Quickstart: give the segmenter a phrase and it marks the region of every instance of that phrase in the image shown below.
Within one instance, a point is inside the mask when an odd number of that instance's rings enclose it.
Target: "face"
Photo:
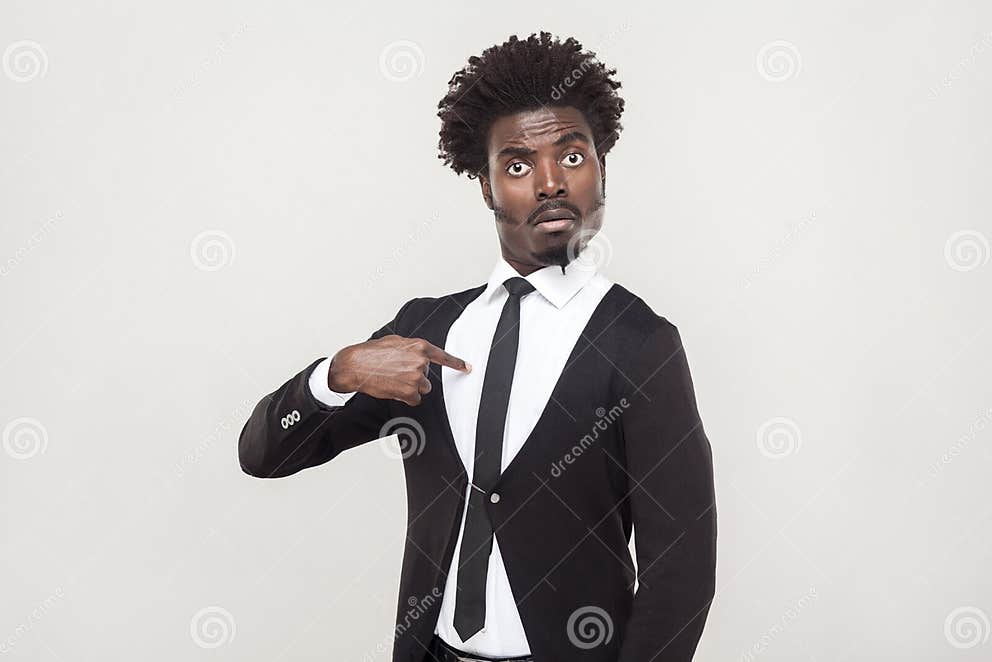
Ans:
[[[550,265],[564,266],[576,256],[601,227],[605,208],[606,157],[598,155],[591,130],[582,113],[573,107],[543,107],[500,117],[491,126],[488,144],[488,176],[478,175],[486,205],[494,212],[503,257],[523,275]],[[546,216],[572,218],[545,221]]]

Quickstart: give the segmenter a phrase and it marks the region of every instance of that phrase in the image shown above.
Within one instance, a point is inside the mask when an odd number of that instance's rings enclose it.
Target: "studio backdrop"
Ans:
[[[0,540],[0,658],[15,660],[390,660],[407,513],[402,459],[396,435],[373,441],[290,477],[266,480],[246,475],[238,464],[238,437],[256,402],[314,361],[367,338],[411,299],[462,291],[483,284],[500,252],[494,221],[475,179],[457,175],[438,160],[438,105],[454,72],[489,46],[544,30],[575,38],[616,71],[626,103],[622,136],[609,154],[606,219],[589,249],[602,273],[631,290],[679,328],[713,457],[719,532],[716,592],[695,660],[975,662],[992,658],[992,451],[992,307],[992,122],[992,5],[978,0],[842,2],[484,4],[7,2],[0,8],[0,413],[3,530]]]

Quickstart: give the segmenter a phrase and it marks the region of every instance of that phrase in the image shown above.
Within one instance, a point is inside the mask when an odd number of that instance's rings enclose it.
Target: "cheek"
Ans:
[[[588,168],[582,168],[583,172],[583,181],[592,187],[594,191],[598,189],[594,188],[599,185],[599,183],[602,178],[602,173],[598,163],[599,162],[593,161]]]
[[[494,198],[499,202],[500,206],[511,208],[527,207],[530,202],[530,190],[526,182],[526,178],[512,178],[506,177],[493,182],[492,187]]]

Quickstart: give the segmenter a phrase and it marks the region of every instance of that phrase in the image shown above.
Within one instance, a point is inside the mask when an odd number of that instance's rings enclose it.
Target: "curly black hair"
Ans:
[[[615,144],[623,127],[619,120],[624,109],[624,100],[615,92],[622,84],[611,77],[617,70],[607,68],[595,58],[595,52],[582,50],[582,45],[570,36],[563,42],[542,30],[539,37],[532,34],[523,42],[514,34],[503,44],[490,47],[479,56],[470,56],[467,66],[455,73],[450,80],[448,92],[438,104],[441,125],[438,157],[458,175],[468,171],[470,180],[481,174],[488,178],[488,134],[493,122],[500,116],[547,106],[572,106],[581,111],[592,129],[598,154],[605,155]]]

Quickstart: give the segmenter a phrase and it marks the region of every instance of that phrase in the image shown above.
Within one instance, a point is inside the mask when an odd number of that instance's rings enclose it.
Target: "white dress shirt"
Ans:
[[[564,275],[559,266],[546,266],[525,277],[537,290],[521,298],[519,342],[504,431],[501,471],[507,467],[531,432],[546,406],[559,406],[548,400],[573,348],[596,307],[613,283],[590,265],[574,261],[566,266]],[[468,304],[450,328],[444,350],[472,364],[470,374],[443,367],[441,373],[444,398],[456,446],[469,478],[473,475],[476,426],[485,371],[496,327],[508,295],[503,282],[520,274],[500,255],[482,294]],[[454,628],[457,568],[471,483],[466,488],[465,507],[435,631],[447,643],[466,652],[493,657],[512,657],[531,653],[498,547],[498,533],[494,536],[487,577],[485,627],[463,642]],[[316,366],[308,381],[315,398],[329,405],[341,405],[355,393],[338,393],[329,389],[327,381],[330,356]]]

